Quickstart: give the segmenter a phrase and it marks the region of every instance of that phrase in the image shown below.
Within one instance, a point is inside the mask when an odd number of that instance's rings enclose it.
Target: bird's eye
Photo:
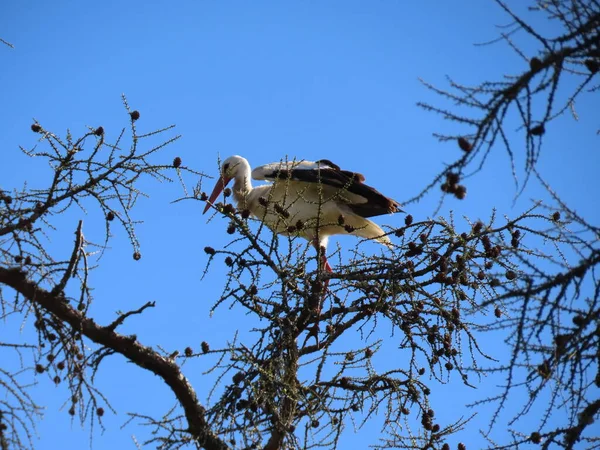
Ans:
[[[228,171],[229,167],[229,163],[225,163],[223,166],[223,171],[226,172]]]

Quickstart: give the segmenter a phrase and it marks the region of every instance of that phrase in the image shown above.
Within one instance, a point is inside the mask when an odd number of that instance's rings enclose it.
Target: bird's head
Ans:
[[[231,180],[239,176],[245,172],[249,172],[249,164],[247,160],[240,156],[235,155],[225,159],[221,165],[220,176],[212,192],[209,197],[203,213],[206,213],[210,207]]]

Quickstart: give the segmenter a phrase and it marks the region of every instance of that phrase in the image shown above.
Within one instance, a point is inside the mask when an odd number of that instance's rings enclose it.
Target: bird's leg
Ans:
[[[314,325],[309,329],[303,345],[304,346],[310,337],[315,337],[316,345],[319,346],[319,338],[318,338],[320,318],[322,303],[325,297],[328,288],[329,282],[328,278],[321,283],[318,278],[320,277],[317,274],[317,278],[312,286],[309,307],[316,315],[316,319]],[[320,245],[316,238],[313,243],[318,255],[319,262],[318,271],[323,270],[328,273],[332,273],[333,271],[328,261],[325,253],[326,251],[325,247]]]
[[[333,273],[333,271],[329,263],[325,254],[325,250],[323,246],[321,249],[321,265],[326,272],[329,273]],[[330,280],[331,279],[327,278],[323,281],[322,288],[322,296],[324,300],[324,298],[328,289],[328,287]],[[319,308],[319,314],[320,312],[320,306]]]
[[[334,273],[327,259],[326,254],[326,248],[320,244],[317,240],[313,240],[313,245],[317,252],[318,257],[320,261],[319,270],[323,270],[328,273]],[[329,277],[323,281],[322,287],[323,297],[324,297],[329,285]],[[319,304],[318,312],[320,313],[320,306]]]
[[[325,250],[322,246],[321,257],[321,264],[326,272],[331,273],[333,273],[333,271],[329,263],[325,254]],[[327,285],[329,281],[329,279],[328,278],[326,281]]]

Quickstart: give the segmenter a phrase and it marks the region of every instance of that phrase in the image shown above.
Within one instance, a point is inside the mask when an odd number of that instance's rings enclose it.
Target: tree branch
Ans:
[[[57,295],[53,295],[27,278],[26,273],[18,269],[6,269],[0,267],[0,283],[7,285],[22,295],[30,301],[37,304],[60,320],[68,324],[75,330],[79,331],[89,339],[98,344],[111,349],[125,357],[140,367],[150,371],[161,378],[172,390],[184,410],[188,425],[188,431],[197,441],[201,447],[210,450],[224,450],[228,448],[224,442],[212,433],[205,417],[206,413],[205,409],[199,402],[195,391],[178,366],[172,361],[160,355],[152,349],[141,344],[135,340],[117,333],[112,328],[99,325],[94,321],[72,307]]]
[[[73,249],[72,255],[67,268],[64,272],[63,276],[60,282],[56,285],[55,285],[50,294],[55,296],[62,292],[66,286],[68,280],[71,276],[79,258],[79,255],[82,249],[83,243],[82,225],[83,221],[80,219],[75,235],[76,235],[74,248]]]

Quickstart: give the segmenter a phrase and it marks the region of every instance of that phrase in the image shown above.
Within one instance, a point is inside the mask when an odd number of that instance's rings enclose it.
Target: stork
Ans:
[[[252,170],[246,159],[238,155],[227,158],[222,164],[220,177],[209,197],[203,213],[206,213],[230,181],[234,179],[233,196],[239,210],[247,210],[275,232],[284,235],[298,235],[310,241],[320,256],[322,268],[331,274],[332,270],[325,253],[329,237],[333,235],[348,234],[374,240],[391,248],[390,239],[379,226],[366,218],[401,211],[399,203],[364,183],[365,179],[362,174],[344,170],[330,161],[323,159],[315,162],[305,161],[284,161],[263,165]],[[250,177],[256,180],[267,180],[273,183],[255,187],[251,185]]]

